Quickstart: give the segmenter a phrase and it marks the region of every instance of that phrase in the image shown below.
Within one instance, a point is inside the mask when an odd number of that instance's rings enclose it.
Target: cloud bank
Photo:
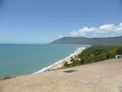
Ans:
[[[109,37],[122,36],[122,21],[121,23],[117,25],[111,24],[107,24],[96,27],[86,27],[88,26],[78,29],[79,30],[75,30],[69,33],[69,36],[76,37],[90,37],[88,38],[97,37]]]

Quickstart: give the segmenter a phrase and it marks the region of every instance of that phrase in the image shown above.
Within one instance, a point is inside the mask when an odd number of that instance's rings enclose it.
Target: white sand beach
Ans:
[[[43,72],[48,71],[59,69],[63,67],[65,61],[66,62],[71,63],[71,58],[75,58],[77,56],[84,50],[88,47],[91,47],[89,46],[84,46],[86,47],[77,48],[77,50],[73,53],[67,57],[61,60],[60,60],[53,64],[38,71],[33,73],[34,74],[38,74]]]
[[[109,59],[111,60],[107,60],[99,62],[83,65],[71,68],[57,70],[44,72],[40,74],[23,76],[18,77],[11,79],[5,80],[1,80],[0,83],[0,92],[122,92],[122,59]]]

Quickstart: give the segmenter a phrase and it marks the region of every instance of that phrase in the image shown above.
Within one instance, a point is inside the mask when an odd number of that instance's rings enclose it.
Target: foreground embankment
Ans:
[[[35,75],[21,76],[13,79],[5,80],[1,80],[0,83],[0,92],[122,92],[122,59],[109,59],[111,60],[106,60],[101,62],[91,63],[92,64],[83,65],[71,68],[58,70],[45,72],[40,74]]]

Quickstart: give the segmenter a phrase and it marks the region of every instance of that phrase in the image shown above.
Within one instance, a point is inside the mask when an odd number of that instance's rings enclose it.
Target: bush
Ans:
[[[3,79],[3,80],[12,79],[14,77],[9,76],[5,76]]]
[[[114,55],[120,54],[118,55],[122,55],[122,46],[93,46],[89,48],[88,48],[82,52],[82,53],[78,55],[78,58],[80,58],[80,61],[75,60],[77,59],[72,59],[72,64],[65,63],[64,66],[66,67],[70,67],[78,65],[90,63],[95,62],[101,61],[107,59],[113,58],[116,56]]]
[[[119,47],[117,50],[117,54],[122,54],[122,47]]]

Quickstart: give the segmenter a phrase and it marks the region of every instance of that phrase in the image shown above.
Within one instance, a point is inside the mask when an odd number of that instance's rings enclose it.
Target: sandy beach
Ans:
[[[61,60],[60,60],[53,64],[40,70],[36,72],[32,73],[33,76],[33,74],[37,74],[47,71],[56,70],[62,68],[64,66],[64,62],[71,63],[71,58],[75,58],[77,56],[81,53],[83,53],[81,52],[87,48],[87,47],[91,47],[89,46],[84,46],[86,47],[77,48],[77,50],[73,53],[67,57]]]
[[[109,59],[111,60],[107,60],[100,62],[98,62],[90,64],[83,65],[71,68],[65,69],[56,70],[52,71],[44,72],[40,74],[24,76],[17,77],[13,79],[5,80],[1,80],[0,83],[0,92],[122,92],[122,59]]]

